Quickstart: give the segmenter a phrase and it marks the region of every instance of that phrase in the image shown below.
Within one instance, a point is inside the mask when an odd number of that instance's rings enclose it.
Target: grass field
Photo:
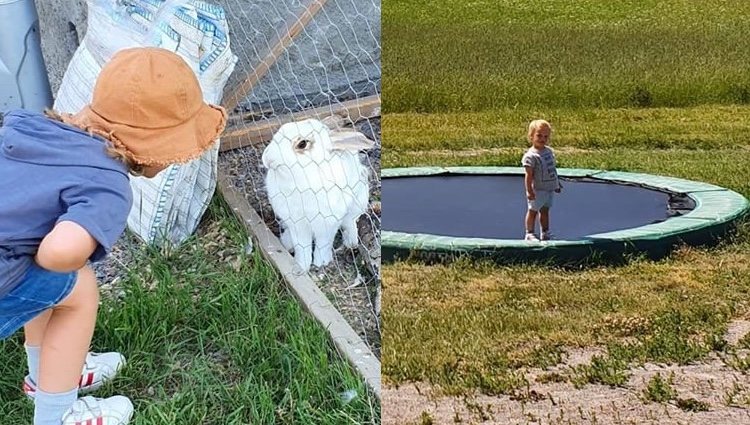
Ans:
[[[697,360],[712,350],[721,349],[720,338],[730,318],[750,315],[750,229],[744,229],[733,240],[713,249],[684,249],[663,262],[636,260],[623,267],[603,267],[580,271],[521,266],[503,267],[465,262],[442,266],[401,263],[384,267],[385,290],[384,376],[393,383],[424,380],[441,385],[452,392],[479,389],[491,393],[512,391],[525,384],[514,378],[514,369],[532,366],[543,367],[559,362],[562,348],[610,346],[610,356],[602,358],[601,370],[583,370],[568,379],[620,383],[630,361],[687,362]],[[750,150],[745,129],[734,121],[750,115],[750,107],[699,107],[687,109],[569,111],[556,109],[546,115],[559,124],[552,142],[561,166],[650,172],[719,184],[750,197],[750,161],[744,159]],[[428,165],[516,165],[525,148],[523,132],[526,118],[514,110],[465,114],[392,114],[384,117],[384,138],[388,152],[384,157],[384,167]],[[464,149],[460,144],[462,132],[468,134]],[[609,126],[604,125],[607,116],[613,117]]]
[[[203,424],[207,425],[292,423],[299,424],[379,424],[380,408],[375,397],[369,395],[365,385],[335,351],[325,330],[305,314],[297,302],[286,290],[280,276],[256,253],[246,258],[242,253],[248,236],[219,202],[214,202],[202,234],[176,251],[166,255],[151,251],[138,252],[126,279],[118,284],[123,293],[121,298],[103,297],[93,348],[98,351],[119,350],[128,357],[128,366],[114,382],[100,391],[99,395],[123,394],[133,399],[136,410],[132,424]],[[31,422],[33,404],[21,396],[20,385],[25,371],[21,334],[0,345],[0,425],[14,425]],[[228,256],[242,261],[225,261]]]
[[[738,1],[649,1],[612,2],[580,1],[416,2],[396,1],[383,4],[384,80],[383,167],[435,165],[518,165],[526,147],[525,130],[530,119],[547,118],[553,125],[552,145],[557,152],[558,166],[647,172],[719,184],[750,197],[750,136],[747,131],[750,43],[738,35],[750,31],[750,3]],[[744,224],[736,235],[714,248],[684,248],[662,261],[635,259],[623,266],[568,270],[526,265],[500,266],[462,261],[449,265],[395,264],[385,266],[383,369],[385,383],[428,382],[451,394],[516,394],[528,385],[521,370],[558,364],[566,350],[578,348],[602,349],[591,362],[549,379],[569,382],[581,387],[591,382],[617,386],[626,381],[629,367],[647,362],[686,364],[704,359],[712,352],[732,357],[737,347],[728,347],[722,338],[731,319],[750,317],[750,225]],[[653,382],[651,399],[661,399],[662,382]],[[731,366],[747,372],[748,361],[735,361]],[[750,348],[746,339],[739,348]]]
[[[688,108],[608,109],[576,109],[502,110],[468,113],[423,114],[419,113],[387,114],[383,119],[383,139],[387,151],[383,158],[383,168],[426,165],[498,165],[520,166],[520,158],[528,147],[525,134],[527,122],[536,117],[548,118],[554,128],[551,144],[555,150],[559,167],[565,167],[647,172],[709,182],[750,195],[750,162],[743,157],[750,153],[750,134],[745,123],[750,121],[750,106],[729,106],[706,105]]]
[[[563,0],[433,1],[389,0],[382,5],[382,33],[385,112],[432,112],[465,111],[532,106],[563,107],[686,106],[708,103],[750,103],[750,52],[745,34],[750,33],[750,3],[743,0],[711,0],[699,2],[685,0],[569,1]]]

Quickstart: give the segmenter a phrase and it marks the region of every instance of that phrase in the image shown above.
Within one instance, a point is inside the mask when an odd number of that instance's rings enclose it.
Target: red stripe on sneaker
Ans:
[[[89,371],[87,378],[86,386],[91,386],[94,380],[94,373],[90,372]],[[93,425],[92,423],[91,425]]]
[[[23,385],[23,392],[26,394],[33,394],[35,393],[35,389],[30,386],[27,382],[24,382]]]
[[[104,425],[103,421],[103,417],[99,417],[98,416],[96,425]]]

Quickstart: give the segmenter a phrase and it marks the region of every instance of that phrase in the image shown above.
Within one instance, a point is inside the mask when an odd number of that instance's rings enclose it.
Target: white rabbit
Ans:
[[[263,152],[262,161],[268,171],[265,182],[270,203],[282,226],[281,241],[287,249],[294,249],[295,260],[304,271],[308,270],[311,263],[317,266],[327,265],[333,258],[333,242],[338,229],[342,228],[342,238],[345,246],[352,248],[358,245],[357,219],[366,210],[369,200],[369,172],[359,159],[358,151],[373,148],[373,143],[362,134],[353,130],[331,130],[324,124],[314,118],[282,125]]]

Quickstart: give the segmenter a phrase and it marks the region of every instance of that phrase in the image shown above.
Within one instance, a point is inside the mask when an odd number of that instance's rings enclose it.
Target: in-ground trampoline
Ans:
[[[595,258],[617,261],[629,253],[642,253],[652,258],[662,258],[677,244],[703,245],[714,242],[747,214],[749,203],[742,195],[715,185],[675,178],[645,174],[578,169],[559,169],[564,191],[556,196],[550,215],[554,240],[541,242],[524,242],[524,218],[527,206],[523,181],[524,168],[502,167],[444,167],[387,169],[382,169],[382,258],[386,261],[413,256],[429,260],[445,260],[464,254],[476,258],[491,258],[498,261],[548,261],[568,263]]]

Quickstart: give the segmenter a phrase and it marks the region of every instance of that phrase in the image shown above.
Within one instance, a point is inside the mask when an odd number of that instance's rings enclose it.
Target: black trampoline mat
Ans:
[[[502,239],[522,239],[524,235],[524,219],[527,208],[523,176],[515,175],[442,175],[434,176],[382,178],[382,230],[409,233],[421,233],[445,236]],[[667,219],[669,196],[665,193],[636,186],[576,180],[563,180],[563,192],[555,195],[554,204],[550,212],[551,230],[556,239],[574,240],[595,234],[638,227]]]

